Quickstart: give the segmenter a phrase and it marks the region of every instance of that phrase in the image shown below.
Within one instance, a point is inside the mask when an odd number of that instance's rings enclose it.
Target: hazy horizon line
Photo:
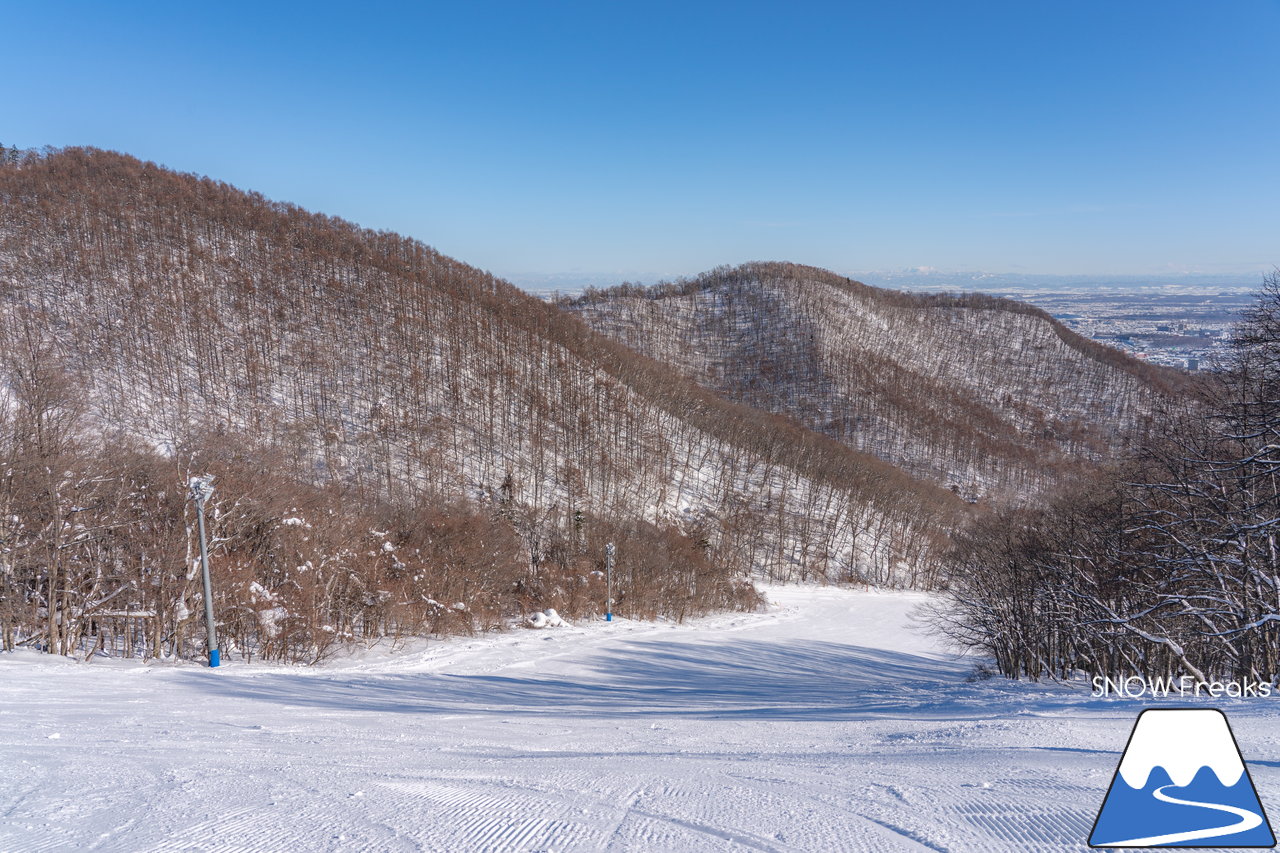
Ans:
[[[1251,287],[1260,286],[1262,277],[1276,270],[1275,265],[1220,272],[1199,271],[1135,273],[1131,272],[1095,273],[998,272],[974,270],[948,270],[925,267],[878,270],[852,270],[831,268],[832,272],[874,285],[889,286],[932,286],[980,287],[984,285],[1000,287],[1070,285],[1153,287],[1185,285]],[[625,282],[646,285],[694,278],[706,270],[691,272],[621,271],[575,271],[553,272],[504,272],[495,274],[526,290],[547,291],[615,286]]]

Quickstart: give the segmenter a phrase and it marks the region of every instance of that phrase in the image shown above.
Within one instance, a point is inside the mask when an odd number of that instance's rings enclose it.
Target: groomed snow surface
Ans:
[[[613,621],[426,643],[393,655],[380,651],[310,669],[230,662],[221,668],[100,661],[85,665],[30,653],[0,655],[0,851],[414,851],[1027,851],[1082,850],[1137,714],[1144,707],[1221,706],[1230,720],[1264,805],[1280,810],[1280,732],[1274,700],[1093,700],[1086,689],[969,679],[975,661],[953,657],[917,623],[923,595],[774,586],[767,612],[712,617],[680,625]]]

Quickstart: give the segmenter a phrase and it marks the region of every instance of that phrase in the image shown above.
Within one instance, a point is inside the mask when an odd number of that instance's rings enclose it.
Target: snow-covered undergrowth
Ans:
[[[975,662],[950,656],[912,617],[925,595],[775,586],[768,612],[710,617],[681,624],[618,621],[435,642],[392,655],[382,650],[312,669],[231,663],[219,669],[125,662],[75,663],[24,652],[0,658],[0,850],[558,850],[1028,851],[1081,850],[1142,702],[1091,698],[1086,689],[970,678]],[[1269,700],[1218,700],[1230,719],[1264,806],[1280,801],[1280,717]]]

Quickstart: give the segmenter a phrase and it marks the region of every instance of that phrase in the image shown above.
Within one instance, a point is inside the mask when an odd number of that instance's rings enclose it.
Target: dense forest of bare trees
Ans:
[[[940,618],[941,627],[962,643],[993,654],[1002,673],[1016,677],[1067,677],[1079,671],[1101,676],[1194,677],[1273,684],[1280,675],[1280,402],[1280,274],[1268,275],[1256,304],[1236,330],[1231,361],[1196,398],[1163,413],[1161,429],[1128,464],[1066,490],[1043,510],[1014,510],[988,518],[960,537],[952,554],[949,589],[952,605]]]
[[[569,617],[597,614],[604,608],[603,544],[616,541],[622,557],[614,607],[622,615],[651,618],[755,606],[755,592],[734,567],[713,555],[696,533],[637,521],[625,525],[580,514],[568,534],[544,533],[531,552],[527,514],[509,500],[482,509],[462,502],[372,501],[340,483],[307,484],[280,450],[236,436],[197,435],[163,455],[130,438],[107,438],[89,428],[84,383],[61,365],[58,350],[42,340],[38,319],[22,312],[2,329],[0,344],[9,355],[0,434],[0,650],[25,645],[65,654],[102,652],[149,657],[189,656],[200,652],[200,594],[195,560],[194,517],[184,484],[195,473],[216,476],[210,528],[216,572],[215,603],[224,652],[312,662],[344,644],[390,637],[484,630],[529,611],[553,606]]]
[[[8,157],[0,167],[0,392],[4,395],[0,618],[4,641],[64,651],[96,644],[150,654],[189,654],[199,593],[193,583],[191,511],[183,490],[191,474],[217,475],[213,528],[224,631],[242,653],[309,660],[341,641],[428,631],[482,628],[527,607],[552,605],[574,614],[600,606],[598,561],[606,539],[619,546],[619,613],[683,615],[713,607],[751,606],[747,574],[919,586],[935,583],[943,547],[968,511],[952,494],[776,414],[732,403],[592,330],[575,317],[410,239],[363,229],[211,181],[100,150],[72,149]]]
[[[824,270],[792,264],[759,263],[711,271],[693,279],[646,288],[629,284],[561,301],[595,328],[737,401],[795,418],[808,427],[947,487],[970,499],[1025,502],[1078,466],[1111,458],[1134,432],[1146,428],[1157,405],[1184,392],[1188,380],[1180,373],[1137,361],[1120,352],[1075,335],[1041,311],[1025,304],[982,295],[910,294],[873,288]]]

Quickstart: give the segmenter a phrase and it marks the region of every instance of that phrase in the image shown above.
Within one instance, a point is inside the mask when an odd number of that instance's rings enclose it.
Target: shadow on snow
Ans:
[[[426,714],[489,713],[505,715],[554,713],[558,716],[605,717],[660,715],[690,718],[779,720],[856,720],[908,716],[914,718],[988,718],[994,713],[1027,711],[1030,701],[1037,712],[1078,705],[1081,695],[1067,689],[1014,683],[998,679],[968,684],[969,666],[959,661],[828,642],[740,642],[723,644],[661,642],[624,643],[620,648],[586,658],[570,678],[562,674],[538,675],[536,662],[527,665],[527,675],[426,673],[367,675],[267,673],[225,678],[213,673],[183,673],[200,689],[216,695],[338,710]]]

